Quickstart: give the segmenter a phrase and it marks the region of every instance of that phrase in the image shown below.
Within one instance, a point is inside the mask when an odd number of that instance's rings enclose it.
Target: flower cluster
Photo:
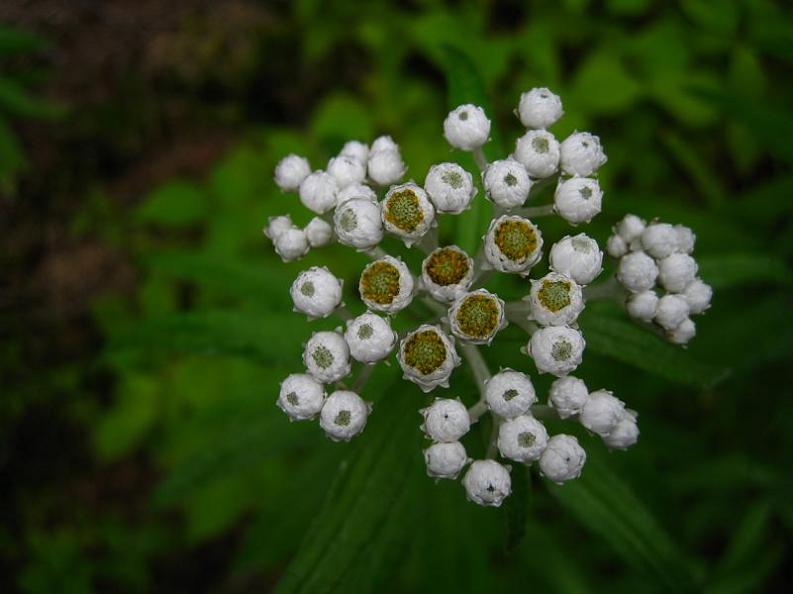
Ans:
[[[597,135],[577,131],[560,142],[548,129],[564,115],[561,99],[547,88],[536,88],[522,94],[516,113],[526,129],[509,157],[488,163],[481,148],[489,140],[491,123],[482,107],[466,104],[451,110],[443,124],[443,134],[453,148],[471,152],[479,168],[482,194],[492,203],[493,216],[477,254],[469,254],[457,245],[438,245],[437,217],[463,214],[478,194],[474,176],[454,161],[431,166],[422,185],[404,178],[406,168],[397,145],[389,136],[380,136],[370,145],[350,140],[323,170],[312,172],[307,159],[289,154],[276,166],[275,181],[283,191],[297,192],[301,203],[318,215],[302,230],[284,216],[271,218],[265,230],[283,261],[295,260],[334,239],[371,257],[358,279],[357,293],[368,311],[354,318],[342,304],[342,282],[327,267],[312,267],[300,273],[290,289],[295,310],[313,319],[338,315],[347,327],[314,333],[304,346],[304,372],[291,375],[282,382],[277,404],[295,421],[318,418],[320,426],[332,440],[348,440],[363,431],[373,407],[359,396],[374,365],[394,354],[405,378],[427,393],[448,385],[453,372],[465,359],[478,384],[481,398],[469,407],[455,397],[436,398],[421,410],[422,430],[432,443],[423,451],[428,475],[437,479],[456,479],[460,474],[468,498],[479,505],[498,506],[511,492],[510,466],[498,460],[535,466],[550,480],[560,483],[580,476],[587,454],[574,435],[549,434],[542,420],[548,417],[576,420],[611,449],[626,449],[638,440],[637,414],[605,388],[590,392],[583,380],[571,375],[582,362],[587,341],[576,323],[587,302],[618,282],[631,293],[626,305],[631,317],[658,323],[675,343],[685,343],[694,333],[688,316],[706,310],[711,289],[696,277],[697,265],[691,256],[695,236],[684,227],[644,222],[631,214],[618,224],[606,250],[619,261],[616,279],[592,285],[603,270],[603,254],[595,239],[583,233],[569,235],[552,244],[548,254],[549,274],[522,282],[528,290],[523,299],[507,302],[482,286],[491,273],[506,273],[525,279],[542,258],[545,241],[535,219],[556,214],[573,226],[588,222],[601,211],[603,195],[596,173],[607,159]],[[523,371],[503,369],[492,375],[480,351],[510,322],[527,332],[525,352],[538,372],[556,375],[545,404],[540,404],[530,375]],[[484,414],[491,414],[493,431],[487,453],[482,459],[471,460],[462,439]],[[387,233],[425,254],[420,270],[414,275],[405,262],[379,247]],[[416,299],[434,314],[409,332],[395,333],[390,320]],[[527,204],[546,186],[554,187],[553,204],[533,206]],[[350,390],[343,382],[355,364],[361,370]],[[659,298],[654,291],[656,281],[670,293]]]

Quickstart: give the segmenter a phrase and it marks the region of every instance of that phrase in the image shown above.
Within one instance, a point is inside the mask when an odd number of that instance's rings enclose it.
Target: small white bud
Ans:
[[[654,319],[658,304],[659,298],[653,290],[648,290],[632,294],[628,299],[626,303],[626,308],[629,315],[633,318],[649,323]]]
[[[477,190],[474,186],[471,174],[455,163],[440,163],[432,166],[425,179],[424,189],[438,212],[443,213],[458,214],[467,209]]]
[[[350,354],[354,359],[363,363],[372,363],[384,359],[393,349],[396,343],[397,335],[392,329],[388,320],[370,312],[367,312],[347,322],[347,327],[344,336],[350,350]]]
[[[459,365],[461,361],[452,342],[439,326],[424,324],[403,338],[400,344],[397,358],[404,374],[404,378],[417,384],[424,392],[428,392],[439,386],[448,387],[448,381],[454,368]]]
[[[290,292],[294,305],[295,310],[304,313],[312,319],[326,317],[332,313],[341,302],[342,294],[342,282],[337,278],[325,267],[312,267],[300,273],[291,286]]]
[[[560,160],[562,170],[570,175],[587,177],[591,175],[606,163],[607,159],[598,137],[587,132],[575,132],[562,142],[560,148],[561,155]]]
[[[336,204],[336,195],[338,190],[338,186],[335,178],[326,172],[322,171],[315,171],[306,177],[300,185],[299,190],[299,195],[301,203],[309,209],[318,214],[322,214],[334,208]]]
[[[660,298],[656,310],[655,321],[666,330],[671,331],[679,327],[681,323],[687,319],[690,311],[687,301],[683,296],[675,294],[667,294]]]
[[[377,195],[372,188],[365,184],[352,184],[340,190],[337,194],[337,207],[343,204],[348,200],[355,198],[362,198],[377,202]]]
[[[565,326],[573,323],[584,309],[583,295],[581,287],[566,275],[552,272],[541,278],[531,281],[531,288],[529,296],[529,302],[531,306],[531,317],[539,324],[545,326]]]
[[[424,260],[422,264],[421,284],[436,300],[444,302],[452,302],[467,292],[474,275],[474,262],[466,253],[457,246],[452,245],[435,249]]]
[[[366,162],[350,156],[340,155],[329,160],[327,168],[327,172],[334,177],[339,188],[343,188],[353,184],[359,184],[363,182],[366,177],[367,169]]]
[[[566,481],[579,478],[586,459],[586,453],[574,436],[563,434],[558,434],[549,439],[547,446],[540,459],[539,464],[542,474],[548,479],[560,484]]]
[[[409,305],[413,298],[414,280],[412,275],[406,265],[399,259],[389,256],[384,257],[370,263],[364,268],[359,281],[359,293],[362,300],[369,309],[393,314],[403,309]]]
[[[700,279],[695,279],[684,290],[683,295],[688,303],[691,315],[697,315],[702,313],[710,307],[713,293],[711,286],[705,283]]]
[[[659,271],[655,261],[645,253],[641,251],[637,251],[628,254],[621,258],[619,264],[617,274],[617,280],[628,290],[634,292],[642,292],[654,288]]]
[[[610,256],[614,258],[620,258],[627,254],[629,247],[621,236],[617,234],[612,234],[607,241],[607,251]]]
[[[696,262],[690,255],[683,253],[674,253],[658,261],[659,277],[658,277],[660,284],[670,292],[678,293],[683,292],[688,285],[695,279],[698,271],[698,266]]]
[[[599,275],[602,270],[603,253],[595,240],[582,233],[575,236],[566,236],[552,246],[549,257],[550,267],[555,272],[567,275],[580,285],[588,285]]]
[[[632,214],[626,214],[623,218],[616,226],[614,230],[624,241],[627,245],[628,244],[641,237],[646,225],[644,220],[637,216]]]
[[[690,318],[686,318],[674,329],[668,332],[667,335],[670,341],[675,344],[684,345],[694,338],[696,334],[696,325]]]
[[[332,383],[340,380],[350,373],[349,348],[343,337],[339,333],[331,331],[321,331],[314,333],[305,346],[303,357],[304,363],[309,373],[322,383]]]
[[[502,208],[509,209],[521,206],[525,203],[531,190],[532,182],[524,166],[513,158],[491,162],[488,166],[483,177],[483,182],[487,197],[493,202]]]
[[[463,295],[456,300],[449,309],[448,316],[452,333],[463,341],[473,344],[490,344],[498,332],[506,326],[505,311],[505,303],[498,296],[484,289],[479,289]]]
[[[559,377],[566,375],[574,370],[581,363],[585,344],[585,340],[579,331],[569,327],[551,326],[536,330],[529,341],[527,352],[533,359],[537,368],[540,373],[550,373]]]
[[[370,155],[377,152],[387,150],[399,150],[398,146],[391,136],[387,135],[382,135],[375,139],[371,146],[370,151]]]
[[[560,119],[564,113],[560,97],[544,87],[540,87],[521,94],[518,110],[519,118],[522,124],[528,128],[546,128],[550,126]]]
[[[693,253],[696,240],[696,236],[690,228],[682,225],[675,225],[675,230],[677,234],[677,251],[687,254]]]
[[[528,219],[514,215],[503,215],[492,221],[485,237],[485,256],[492,267],[502,272],[522,274],[526,276],[541,257],[543,241],[539,229]]]
[[[275,182],[283,191],[296,191],[304,180],[311,172],[308,160],[303,157],[294,154],[290,154],[279,161],[275,169]]]
[[[269,238],[274,243],[282,234],[291,229],[296,229],[295,225],[293,224],[289,215],[280,215],[282,216],[269,217],[267,226],[263,230],[264,235]]]
[[[394,186],[389,189],[382,203],[382,220],[386,231],[400,236],[406,245],[410,246],[424,236],[434,223],[435,217],[434,208],[425,191],[413,182]]]
[[[329,395],[325,401],[320,414],[320,426],[333,441],[348,441],[363,431],[366,425],[371,408],[370,404],[366,402],[355,392],[343,390],[338,390]]]
[[[309,250],[309,244],[307,236],[303,230],[295,228],[291,228],[283,232],[275,239],[274,246],[276,253],[281,257],[284,262],[294,261],[305,255]]]
[[[653,223],[646,227],[641,236],[641,242],[644,249],[651,256],[658,259],[663,258],[675,252],[678,246],[678,233],[672,225],[664,223]]]
[[[574,177],[558,183],[554,197],[554,208],[559,215],[571,224],[588,223],[595,216],[601,212],[603,193],[596,178]]]
[[[579,418],[582,425],[590,431],[601,436],[607,435],[613,431],[624,415],[625,407],[624,403],[610,392],[606,390],[597,390],[589,395],[580,413]]]
[[[281,384],[277,405],[288,415],[291,420],[304,420],[313,418],[319,413],[323,405],[325,397],[325,391],[321,383],[308,374],[290,374]]]
[[[511,492],[511,481],[509,470],[504,466],[493,460],[476,460],[471,464],[462,481],[468,500],[483,506],[499,507],[503,501]]]
[[[369,149],[365,143],[356,140],[352,140],[345,143],[340,152],[339,155],[353,158],[365,164],[366,164],[368,159]]]
[[[382,239],[384,234],[380,204],[365,197],[359,198],[352,198],[339,205],[334,212],[334,229],[339,242],[345,245],[361,249],[366,249],[376,246]]]
[[[487,382],[485,388],[485,396],[487,404],[492,413],[505,418],[511,418],[528,413],[531,407],[537,400],[535,390],[529,376],[523,373],[509,369],[504,369],[490,378]]]
[[[550,177],[558,171],[560,159],[560,145],[553,134],[545,130],[532,130],[517,139],[513,158],[524,166],[531,177],[540,179]]]
[[[638,442],[639,430],[636,418],[636,414],[631,411],[626,410],[621,419],[613,430],[608,435],[603,437],[603,441],[609,449],[624,450]]]
[[[450,145],[461,150],[470,151],[480,147],[488,141],[491,123],[482,108],[471,104],[465,104],[457,107],[448,114],[443,124],[445,138]]]
[[[406,167],[398,150],[392,149],[386,150],[370,151],[368,159],[368,174],[369,178],[379,185],[384,186],[399,182],[405,173]]]
[[[549,393],[549,405],[553,407],[557,412],[560,418],[564,419],[574,415],[579,414],[589,395],[588,390],[584,381],[573,376],[567,376],[556,379],[551,385]]]
[[[454,399],[436,399],[429,407],[421,410],[424,420],[421,428],[429,438],[436,442],[456,442],[470,430],[470,418],[465,406],[461,401]]]
[[[538,460],[548,444],[548,434],[544,425],[532,416],[524,415],[505,421],[499,428],[497,444],[499,451],[503,457],[525,464]]]
[[[333,234],[333,229],[329,223],[320,217],[314,217],[304,229],[308,242],[311,247],[321,247],[327,245],[331,241]]]
[[[428,475],[434,478],[456,479],[457,477],[469,460],[464,446],[458,441],[446,443],[435,443],[423,451]]]

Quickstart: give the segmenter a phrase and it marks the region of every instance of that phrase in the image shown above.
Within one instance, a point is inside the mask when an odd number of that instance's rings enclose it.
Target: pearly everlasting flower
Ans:
[[[280,160],[275,169],[275,183],[284,191],[296,191],[304,180],[311,172],[309,162],[305,158],[294,154],[291,154]]]
[[[696,336],[696,324],[689,318],[685,318],[678,326],[666,333],[671,343],[682,345],[686,344]]]
[[[621,258],[617,273],[617,279],[628,290],[634,292],[642,292],[653,288],[659,273],[658,268],[654,260],[644,252],[639,251],[628,254]]]
[[[690,255],[683,253],[674,253],[658,261],[659,276],[658,278],[661,285],[667,290],[671,292],[678,293],[683,292],[688,285],[695,279],[698,271],[698,266],[696,262]]]
[[[474,275],[474,264],[472,259],[461,249],[454,245],[438,248],[429,254],[422,263],[421,285],[436,300],[444,302],[452,302],[465,293],[470,286]]]
[[[320,413],[320,426],[333,441],[348,441],[364,430],[372,406],[367,403],[355,392],[344,390],[339,390],[334,392],[327,397]]]
[[[562,170],[569,175],[586,177],[591,175],[607,162],[607,158],[602,148],[599,137],[586,132],[576,132],[564,140],[560,146],[560,161]]]
[[[279,234],[274,241],[274,247],[277,254],[281,257],[284,262],[294,261],[305,255],[309,250],[309,243],[305,231],[295,228],[291,228]]]
[[[655,321],[666,330],[671,331],[675,329],[687,319],[690,312],[688,304],[684,296],[674,294],[667,294],[660,298],[657,307],[655,317]]]
[[[416,383],[425,392],[429,392],[439,386],[448,387],[448,380],[454,368],[461,363],[451,339],[437,326],[424,324],[407,335],[400,343],[398,354],[398,361],[404,373],[404,378]]]
[[[321,383],[308,374],[291,374],[281,384],[277,405],[294,421],[311,419],[319,414],[325,399],[325,391]]]
[[[319,381],[323,383],[332,383],[338,381],[349,374],[351,369],[349,358],[349,348],[343,337],[338,332],[328,331],[320,331],[313,334],[305,346],[303,357],[304,363],[309,373]]]
[[[486,258],[492,267],[502,272],[528,274],[529,270],[540,260],[543,241],[538,228],[528,219],[513,215],[504,215],[492,221],[485,237],[485,244],[484,249]]]
[[[711,286],[705,283],[700,279],[696,278],[683,290],[683,295],[688,303],[691,315],[697,315],[702,313],[710,307],[710,303],[712,299],[712,290]]]
[[[435,443],[423,451],[428,475],[434,478],[456,479],[464,467],[469,461],[465,448],[459,441],[444,443]]]
[[[603,193],[597,180],[593,178],[574,177],[560,183],[557,187],[554,198],[554,209],[560,216],[573,225],[589,222],[595,216],[601,212]]]
[[[376,246],[382,239],[384,234],[381,209],[379,204],[365,197],[348,199],[335,209],[334,216],[334,229],[339,242],[345,245],[359,249],[366,249]]]
[[[511,480],[508,469],[494,460],[476,460],[470,466],[463,479],[463,485],[466,491],[466,495],[469,500],[483,506],[499,507],[503,501],[511,492]]]
[[[528,128],[546,128],[550,126],[560,119],[564,113],[560,97],[544,87],[540,87],[521,94],[518,110],[519,118],[522,124]]]
[[[373,363],[383,359],[391,353],[397,341],[397,335],[392,329],[388,320],[370,312],[367,312],[348,322],[344,337],[347,343],[352,357],[356,360],[363,363]]]
[[[647,226],[641,234],[641,242],[644,249],[649,255],[655,258],[663,258],[677,251],[678,245],[678,235],[677,231],[672,225],[664,223],[654,223]]]
[[[551,326],[534,331],[528,344],[528,353],[534,361],[538,371],[542,373],[550,373],[559,377],[567,374],[575,369],[581,363],[585,344],[585,340],[580,332],[572,328],[560,326]]]
[[[485,388],[485,399],[490,410],[495,414],[504,418],[512,418],[527,413],[537,400],[535,390],[529,376],[523,373],[509,369],[504,369],[490,378],[487,382]]]
[[[542,130],[531,130],[518,139],[513,154],[513,158],[524,166],[531,177],[536,178],[546,178],[552,176],[558,171],[561,152],[560,145],[552,133]]]
[[[436,442],[456,442],[470,430],[470,420],[468,412],[465,406],[461,401],[454,399],[436,399],[429,407],[421,411],[424,419],[422,429],[429,438]]]
[[[370,155],[377,152],[389,150],[399,150],[398,146],[391,136],[387,135],[382,135],[375,139],[371,146],[369,154]]]
[[[621,236],[617,234],[613,234],[608,239],[606,248],[609,255],[614,258],[621,258],[628,252],[629,246]]]
[[[528,464],[539,459],[548,442],[548,434],[545,426],[532,416],[524,415],[506,421],[499,427],[497,444],[500,454],[504,457],[524,464]]]
[[[337,205],[340,206],[344,204],[348,200],[356,198],[361,199],[368,199],[375,202],[378,200],[377,195],[371,187],[362,183],[348,185],[337,193]]]
[[[311,318],[324,318],[331,314],[341,304],[342,292],[342,283],[325,267],[312,267],[300,273],[292,285],[290,291],[295,310],[304,313]]]
[[[359,291],[361,298],[368,308],[378,311],[389,313],[396,313],[409,305],[413,297],[414,279],[407,267],[401,260],[389,256],[385,256],[367,265],[362,272],[359,283]]]
[[[336,195],[338,191],[338,185],[336,179],[328,173],[323,171],[317,171],[307,176],[300,185],[299,190],[299,195],[301,203],[309,209],[318,214],[322,214],[334,208],[336,204]]]
[[[497,160],[488,166],[483,177],[483,183],[487,197],[501,208],[509,209],[521,206],[527,201],[532,184],[531,180],[525,167],[519,162],[513,159]]]
[[[440,163],[432,166],[425,179],[424,188],[432,203],[439,213],[445,213],[458,214],[467,208],[477,192],[471,174],[455,163]]]
[[[599,435],[605,436],[611,433],[623,417],[625,411],[625,407],[624,403],[607,390],[598,390],[591,393],[583,406],[579,416],[580,423],[590,431]]]
[[[383,186],[399,182],[406,172],[406,167],[398,149],[384,149],[384,150],[370,151],[367,163],[367,169],[369,178],[377,184]]]
[[[620,420],[612,431],[608,435],[603,437],[603,441],[609,449],[624,450],[638,442],[639,430],[636,418],[636,414],[631,411],[626,410]]]
[[[627,214],[616,226],[614,230],[617,235],[628,245],[629,245],[635,240],[640,238],[646,226],[646,222],[637,216],[632,214]]]
[[[584,309],[584,303],[581,287],[566,275],[553,272],[537,280],[532,280],[529,301],[531,308],[531,318],[541,325],[546,326],[564,326],[573,323]]]
[[[314,217],[304,229],[308,242],[311,247],[321,247],[327,245],[331,240],[333,236],[333,228],[329,223],[320,217]]]
[[[280,215],[282,216],[269,217],[267,226],[263,230],[264,235],[274,242],[285,232],[291,229],[296,229],[296,227],[293,223],[289,215]]]
[[[338,188],[343,188],[350,185],[362,183],[366,177],[367,171],[367,163],[351,156],[340,155],[330,159],[327,167],[327,171],[336,181]]]
[[[555,272],[567,275],[580,285],[590,284],[602,271],[603,252],[599,249],[597,241],[582,233],[575,236],[566,236],[552,246],[549,257],[550,267]]]
[[[586,453],[580,445],[575,437],[570,435],[560,434],[550,438],[545,450],[540,458],[539,464],[542,474],[550,480],[560,484],[579,477],[586,460]]]
[[[647,290],[641,292],[632,294],[628,299],[626,303],[626,308],[629,315],[634,318],[649,323],[654,319],[658,304],[659,299],[656,293],[652,290]]]
[[[564,419],[579,413],[586,402],[589,395],[588,390],[584,381],[573,376],[567,376],[559,378],[552,383],[549,393],[549,405],[556,410],[560,418]]]
[[[690,228],[682,225],[675,225],[675,229],[677,236],[677,251],[685,254],[689,254],[693,253],[696,240],[696,236]]]
[[[452,333],[463,341],[474,344],[490,344],[497,332],[506,326],[505,315],[505,304],[500,298],[484,289],[480,289],[463,295],[456,300],[449,309],[449,320]]]
[[[339,154],[341,156],[353,158],[365,164],[367,163],[369,152],[369,147],[364,143],[356,140],[352,140],[345,143]]]
[[[480,147],[487,142],[490,134],[490,121],[482,108],[471,104],[465,104],[459,106],[450,112],[443,123],[444,135],[449,145],[462,150],[471,151]]]
[[[409,246],[424,236],[434,223],[435,212],[433,206],[424,190],[414,183],[411,182],[397,186],[392,186],[385,196],[382,205],[382,220],[386,231],[398,235]]]

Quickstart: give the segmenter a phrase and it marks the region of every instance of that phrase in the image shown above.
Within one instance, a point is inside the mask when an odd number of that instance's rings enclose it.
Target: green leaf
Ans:
[[[10,55],[20,53],[26,53],[45,48],[47,44],[45,40],[38,36],[29,32],[16,29],[0,24],[0,55]]]
[[[4,111],[19,117],[40,118],[52,118],[63,114],[63,109],[56,104],[33,96],[17,81],[7,77],[0,77],[0,110]]]
[[[198,185],[184,180],[174,180],[164,184],[153,191],[137,209],[136,216],[139,221],[173,227],[188,226],[204,220],[208,212],[207,196]]]
[[[576,104],[581,106],[589,112],[599,114],[615,114],[626,110],[639,98],[641,91],[640,86],[628,72],[617,54],[607,49],[601,49],[589,55],[576,72],[572,84],[572,90],[576,100]]]
[[[15,133],[4,119],[0,116],[0,192],[12,193],[14,189],[16,175],[21,171],[27,167],[28,163],[27,159]]]
[[[704,280],[715,288],[726,288],[758,283],[768,283],[789,286],[793,281],[793,274],[784,260],[765,254],[738,253],[734,254],[711,256],[705,256],[698,258],[699,274]]]
[[[370,110],[356,98],[348,94],[341,93],[328,96],[318,108],[313,117],[311,127],[314,134],[320,139],[326,142],[341,146],[342,142],[351,138],[364,140],[374,136],[374,123]]]

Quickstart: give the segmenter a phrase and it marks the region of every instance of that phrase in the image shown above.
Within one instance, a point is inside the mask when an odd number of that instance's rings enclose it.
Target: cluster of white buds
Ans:
[[[536,465],[541,475],[559,484],[580,476],[587,454],[574,435],[549,434],[542,420],[548,416],[577,421],[610,449],[626,449],[638,440],[637,414],[606,389],[590,392],[582,379],[569,375],[582,363],[586,342],[577,322],[588,298],[613,290],[614,280],[592,285],[603,269],[603,253],[594,239],[584,233],[565,236],[550,246],[547,275],[521,282],[527,289],[523,299],[507,302],[481,285],[493,271],[527,277],[543,257],[544,237],[534,219],[556,214],[573,226],[586,223],[601,211],[603,192],[595,175],[607,159],[597,135],[578,131],[560,142],[548,129],[564,115],[561,99],[547,88],[535,88],[521,95],[516,114],[526,129],[511,155],[488,164],[482,148],[489,140],[491,123],[482,107],[465,103],[450,112],[443,123],[443,134],[453,148],[472,152],[481,174],[476,177],[453,161],[430,166],[422,184],[403,179],[406,169],[398,146],[390,136],[380,136],[371,145],[349,140],[323,171],[312,172],[307,159],[291,154],[276,166],[275,181],[283,191],[298,192],[301,203],[318,215],[302,230],[287,216],[272,217],[264,231],[284,261],[297,260],[312,248],[335,241],[370,256],[357,281],[357,295],[368,311],[354,318],[342,303],[343,284],[328,268],[316,265],[298,274],[290,290],[295,310],[313,319],[336,315],[346,321],[346,328],[314,333],[306,343],[303,356],[305,372],[292,374],[283,381],[277,403],[293,421],[316,418],[331,440],[348,440],[363,431],[372,407],[359,396],[374,365],[394,355],[404,377],[425,392],[448,387],[454,370],[465,360],[475,378],[481,397],[468,407],[460,398],[436,398],[421,410],[423,431],[432,443],[423,451],[428,475],[437,479],[461,479],[468,499],[483,506],[499,506],[512,490],[509,464]],[[711,299],[711,289],[696,277],[697,265],[691,257],[695,235],[684,227],[644,222],[631,214],[618,224],[606,250],[620,260],[617,279],[631,294],[626,306],[631,316],[659,324],[675,342],[685,342],[694,334],[690,315],[705,311]],[[528,371],[504,369],[492,376],[480,351],[510,322],[527,332],[526,353],[537,372],[556,375],[545,406],[540,404]],[[476,255],[454,245],[438,245],[437,218],[463,214],[477,197],[477,181],[493,206],[493,216]],[[462,440],[484,414],[491,415],[493,430],[485,457],[471,461]],[[420,271],[413,272],[405,261],[380,247],[387,234],[424,253]],[[433,313],[399,336],[391,327],[391,317],[418,302],[411,314]],[[539,186],[555,184],[553,204],[529,205]],[[360,371],[350,390],[345,381],[355,368]],[[669,293],[659,297],[654,290],[657,282]]]
[[[608,254],[619,260],[616,279],[629,293],[626,302],[626,308],[630,316],[645,323],[654,323],[662,329],[669,341],[685,346],[696,334],[696,326],[691,316],[701,314],[709,308],[712,297],[712,288],[698,277],[698,265],[693,256],[694,246],[696,237],[691,229],[682,225],[676,225],[655,221],[648,224],[636,215],[628,214],[615,226],[607,244]]]

